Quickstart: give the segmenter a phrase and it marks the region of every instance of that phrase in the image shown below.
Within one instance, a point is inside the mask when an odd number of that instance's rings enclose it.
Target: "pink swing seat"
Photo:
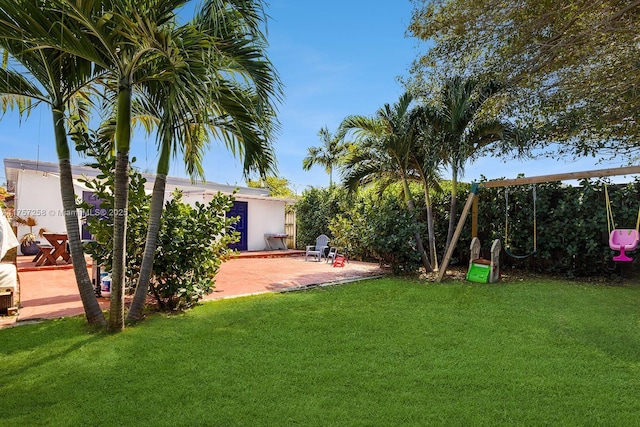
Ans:
[[[634,259],[628,256],[627,256],[625,252],[635,250],[640,240],[640,235],[636,229],[614,229],[610,234],[609,241],[610,249],[620,251],[619,255],[613,257],[613,261],[620,262],[630,262]]]

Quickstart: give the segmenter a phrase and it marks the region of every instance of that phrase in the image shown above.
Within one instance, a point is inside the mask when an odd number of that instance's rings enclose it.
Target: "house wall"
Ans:
[[[64,221],[62,228],[59,228],[59,220],[64,218],[58,216],[58,211],[62,209],[61,197],[59,187],[59,181],[56,177],[32,171],[23,171],[19,175],[16,187],[15,206],[15,215],[25,218],[28,216],[35,218],[38,224],[33,231],[36,235],[41,227],[55,232],[59,231],[64,232]],[[19,226],[18,233],[18,237],[20,237],[30,230],[24,226]]]
[[[248,199],[244,199],[236,195],[237,200],[248,202],[248,250],[263,250],[268,247],[263,234],[279,234],[284,233],[285,211],[285,202],[279,201],[275,201]]]
[[[33,230],[36,235],[39,229],[43,227],[53,232],[66,232],[62,203],[59,185],[59,177],[55,174],[24,170],[19,172],[16,188],[15,206],[17,215],[24,216],[32,216],[38,221],[38,225]],[[285,233],[285,202],[280,200],[266,200],[244,197],[240,194],[235,194],[236,200],[248,202],[248,251],[263,250],[267,247],[263,234]],[[193,205],[197,201],[206,203],[213,197],[207,194],[200,193],[196,194],[184,194],[182,201]],[[82,197],[83,186],[75,185],[76,196]],[[20,227],[18,231],[18,238],[29,231],[26,227]],[[166,199],[170,198],[168,193]]]
[[[263,250],[268,248],[263,234],[279,234],[285,232],[285,202],[278,200],[265,200],[242,197],[240,194],[236,194],[234,198],[238,201],[248,202],[247,246],[248,251],[254,251]],[[211,200],[212,196],[199,194],[187,194],[183,195],[183,202],[194,205],[196,201],[203,203],[207,203]]]
[[[20,172],[16,185],[15,210],[15,214],[22,217],[31,216],[36,219],[37,225],[32,230],[39,240],[38,232],[40,228],[44,228],[52,232],[57,232],[66,233],[66,227],[60,190],[60,177],[54,174],[26,170]],[[18,237],[20,237],[29,231],[28,227],[20,226],[18,229]],[[81,195],[83,189],[79,186],[75,186],[76,195]]]

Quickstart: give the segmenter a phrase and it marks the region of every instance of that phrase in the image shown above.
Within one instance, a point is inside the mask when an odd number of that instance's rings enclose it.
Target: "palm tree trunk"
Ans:
[[[112,283],[108,329],[112,331],[119,331],[124,329],[124,298],[126,243],[128,200],[129,172],[129,154],[131,123],[131,92],[129,86],[121,87],[118,96],[116,134],[116,145],[117,149],[114,182],[114,231],[112,277]]]
[[[62,111],[58,109],[53,109],[53,117],[57,151],[59,160],[60,180],[60,188],[69,246],[75,275],[78,288],[87,320],[90,325],[106,325],[106,320],[96,298],[95,292],[88,272],[80,235],[77,213],[77,209],[68,144]]]
[[[445,254],[451,242],[456,225],[457,207],[457,192],[458,170],[457,166],[452,166],[452,181],[451,198],[451,202],[449,224],[446,243],[445,248]]]
[[[415,211],[415,207],[412,199],[409,187],[408,182],[405,176],[403,174],[402,179],[405,196],[405,198],[409,212],[412,214],[413,220],[416,226],[416,230],[414,234],[416,242],[416,247],[421,257],[423,264],[425,268],[426,272],[432,272],[433,270],[430,263],[423,245],[422,239],[419,230],[417,226],[417,220],[414,215]]]
[[[430,259],[431,264],[434,270],[438,270],[437,250],[436,248],[434,226],[433,209],[428,186],[424,185],[425,198],[427,221],[429,243]]]
[[[153,261],[156,250],[164,202],[164,196],[166,185],[166,179],[169,167],[170,151],[170,134],[163,142],[161,155],[158,163],[157,172],[154,184],[149,215],[149,222],[146,236],[145,249],[143,256],[138,282],[133,300],[127,316],[127,321],[133,321],[142,319],[149,287],[150,279],[153,268]]]

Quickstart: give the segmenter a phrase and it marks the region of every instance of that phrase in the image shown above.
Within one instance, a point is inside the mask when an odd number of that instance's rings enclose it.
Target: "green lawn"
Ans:
[[[112,426],[172,426],[185,425],[256,426],[293,425],[304,426],[497,425],[640,425],[640,285],[612,287],[553,281],[525,282],[490,285],[462,283],[429,284],[400,279],[380,279],[302,292],[251,297],[208,303],[178,317],[156,316],[117,335],[91,333],[78,317],[0,331],[0,425],[5,426]]]

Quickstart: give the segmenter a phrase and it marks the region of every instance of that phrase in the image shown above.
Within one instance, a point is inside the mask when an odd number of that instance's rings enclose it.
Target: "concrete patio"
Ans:
[[[351,261],[343,267],[334,267],[324,261],[304,261],[304,251],[283,251],[244,252],[237,258],[223,263],[216,277],[216,286],[214,292],[206,297],[205,301],[244,296],[268,292],[277,292],[325,284],[351,281],[386,274],[377,264]],[[17,316],[0,316],[0,328],[13,326],[41,320],[80,315],[84,313],[76,284],[72,266],[60,263],[54,266],[36,267],[31,257],[18,257],[19,291],[15,298],[21,302]],[[106,298],[99,298],[99,303],[104,310],[108,310],[110,301]]]

